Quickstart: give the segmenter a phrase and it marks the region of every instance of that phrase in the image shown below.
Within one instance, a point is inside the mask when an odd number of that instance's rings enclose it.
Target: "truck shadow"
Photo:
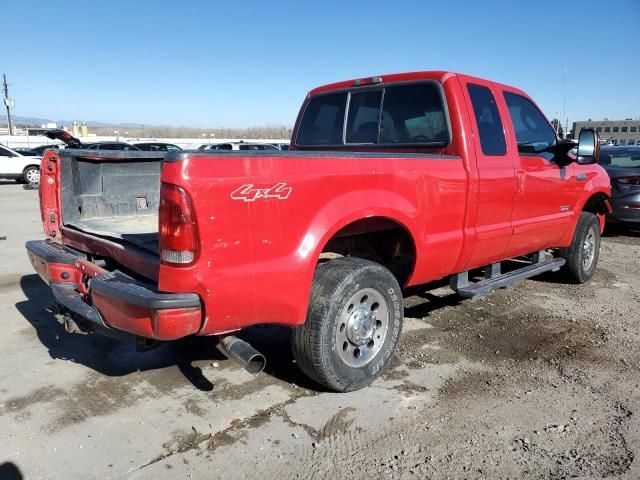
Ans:
[[[606,238],[627,237],[640,238],[640,224],[614,222],[608,221],[605,228],[603,235]]]
[[[5,462],[0,465],[0,479],[7,480],[21,480],[24,478],[20,470],[17,465],[12,462]]]
[[[212,391],[215,386],[204,374],[198,364],[218,362],[222,368],[236,368],[234,363],[217,350],[217,337],[190,337],[177,341],[165,343],[154,349],[144,352],[137,352],[134,344],[93,333],[85,335],[67,333],[62,325],[58,322],[53,308],[55,301],[48,286],[36,274],[23,276],[20,280],[20,286],[28,300],[16,303],[16,308],[34,329],[38,339],[47,349],[51,358],[70,361],[81,364],[106,376],[125,376],[134,372],[164,369],[175,366],[194,387],[202,391]],[[268,358],[265,373],[278,380],[316,390],[317,386],[313,385],[295,366],[289,346],[289,328],[274,326],[257,326],[245,330],[240,335]]]

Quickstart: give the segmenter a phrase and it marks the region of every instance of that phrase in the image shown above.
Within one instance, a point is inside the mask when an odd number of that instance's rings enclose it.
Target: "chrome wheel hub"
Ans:
[[[380,351],[386,338],[390,323],[389,307],[385,298],[379,290],[368,288],[360,290],[351,296],[342,309],[337,324],[335,336],[336,349],[342,361],[352,367],[358,368],[367,365]]]
[[[595,258],[596,240],[596,236],[592,227],[588,232],[583,244],[583,268],[587,271],[591,266]]]
[[[38,183],[40,179],[40,174],[39,170],[33,169],[28,171],[27,172],[26,177],[28,182],[31,183]]]
[[[346,329],[347,339],[352,343],[359,346],[367,343],[373,338],[374,328],[374,318],[373,313],[370,309],[359,307],[352,312],[347,321]]]

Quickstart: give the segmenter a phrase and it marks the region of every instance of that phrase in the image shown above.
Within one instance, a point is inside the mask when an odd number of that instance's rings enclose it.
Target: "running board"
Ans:
[[[473,283],[465,281],[468,276],[468,272],[463,272],[452,277],[451,286],[459,295],[465,298],[476,298],[496,289],[509,287],[523,280],[548,271],[556,271],[562,267],[565,263],[565,259],[561,258],[550,258],[507,273],[492,277]]]

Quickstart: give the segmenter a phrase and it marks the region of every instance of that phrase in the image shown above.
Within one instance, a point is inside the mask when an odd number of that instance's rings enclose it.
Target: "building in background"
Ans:
[[[573,122],[572,138],[577,139],[581,129],[586,128],[592,128],[597,132],[602,140],[615,145],[640,145],[640,119],[634,120],[630,119],[622,120],[610,120],[606,119],[601,121],[591,121],[593,120]]]

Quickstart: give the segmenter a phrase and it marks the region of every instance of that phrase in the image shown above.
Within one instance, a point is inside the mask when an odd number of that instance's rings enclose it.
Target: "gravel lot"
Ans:
[[[50,310],[53,299],[46,285],[33,273],[23,247],[25,240],[42,238],[37,194],[11,182],[0,182],[0,202],[3,214],[0,245],[0,312],[4,331],[0,339],[0,478],[226,478],[482,478],[640,478],[637,456],[640,449],[640,232],[616,227],[603,240],[599,268],[593,281],[585,286],[567,285],[559,274],[544,275],[476,301],[463,301],[439,284],[405,293],[406,321],[402,341],[391,369],[373,386],[354,393],[336,394],[319,391],[298,372],[289,354],[287,329],[258,327],[246,334],[268,359],[267,371],[254,378],[220,355],[212,338],[192,338],[138,354],[132,346],[94,335],[67,335]]]

